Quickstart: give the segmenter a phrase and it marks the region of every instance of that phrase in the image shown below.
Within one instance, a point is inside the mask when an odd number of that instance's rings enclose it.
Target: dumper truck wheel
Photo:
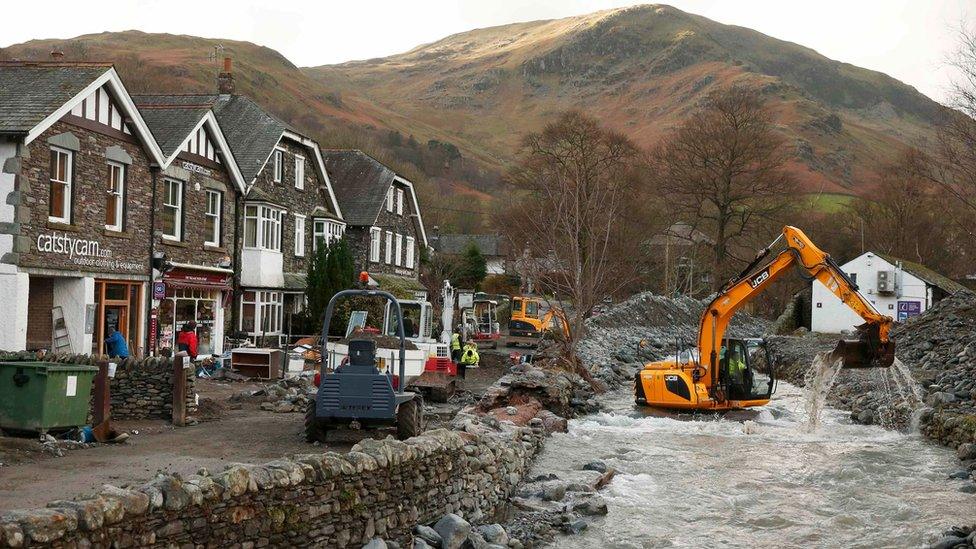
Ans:
[[[310,443],[316,442],[325,443],[326,439],[328,423],[316,416],[316,402],[313,398],[309,403],[306,411],[304,423],[306,441]]]
[[[397,439],[403,440],[420,435],[423,431],[424,416],[423,413],[423,398],[419,395],[412,399],[401,404],[397,410]]]

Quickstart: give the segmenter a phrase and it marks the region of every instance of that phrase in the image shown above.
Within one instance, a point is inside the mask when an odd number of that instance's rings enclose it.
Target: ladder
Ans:
[[[66,325],[63,314],[63,310],[61,306],[56,306],[52,308],[53,326],[53,342],[54,352],[71,352],[71,344],[68,331]]]

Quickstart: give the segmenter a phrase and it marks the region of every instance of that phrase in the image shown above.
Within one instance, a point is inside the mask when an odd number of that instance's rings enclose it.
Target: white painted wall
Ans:
[[[924,281],[900,269],[869,251],[841,266],[842,270],[849,275],[856,275],[856,280],[861,294],[871,302],[880,313],[898,319],[898,302],[915,301],[919,302],[922,313],[931,305],[931,292]],[[851,331],[864,321],[821,283],[815,280],[812,287],[811,330],[815,332],[828,333],[839,333],[843,331]],[[877,289],[877,272],[886,270],[895,271],[896,291],[892,294],[878,294]]]
[[[0,314],[0,350],[13,351],[20,351],[26,349],[29,283],[29,277],[26,273],[12,272],[4,272],[0,269],[0,301],[4,308],[3,314]]]
[[[16,157],[17,149],[17,142],[0,140],[0,222],[5,222],[9,223],[14,221],[15,210],[12,205],[7,204],[7,198],[10,193],[14,191],[14,174],[3,173],[3,167],[8,158]],[[13,248],[13,235],[5,234],[0,234],[0,257],[7,253],[11,252]],[[6,272],[11,273],[15,272],[14,266],[0,264],[0,273]]]
[[[284,286],[283,273],[283,257],[281,252],[258,249],[245,248],[242,252],[241,271],[241,284],[245,287],[255,287],[278,288]]]
[[[78,277],[74,278],[60,277],[54,279],[53,290],[53,305],[62,307],[71,346],[72,353],[91,353],[93,334],[85,334],[86,307],[90,304],[94,304],[95,288],[95,282],[93,277]]]

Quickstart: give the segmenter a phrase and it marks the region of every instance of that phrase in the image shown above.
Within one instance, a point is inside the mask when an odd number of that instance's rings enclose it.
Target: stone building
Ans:
[[[359,271],[368,271],[381,288],[386,277],[400,279],[395,283],[422,293],[423,287],[418,283],[420,253],[428,244],[420,209],[412,183],[375,159],[359,150],[326,150],[323,156],[347,226],[346,235]]]
[[[156,236],[152,242],[152,255],[155,268],[151,322],[157,326],[152,332],[150,350],[174,349],[177,331],[189,321],[195,322],[199,343],[198,355],[218,354],[223,351],[223,340],[233,297],[235,265],[239,260],[241,243],[238,228],[243,211],[242,197],[245,191],[245,182],[211,106],[192,95],[137,95],[134,99],[165,156],[164,167],[157,181],[156,206],[152,213]]]
[[[439,234],[434,226],[434,234],[430,237],[431,247],[437,253],[457,257],[462,256],[471,245],[475,246],[486,260],[486,271],[488,275],[501,275],[507,273],[509,256],[506,242],[500,235],[480,234]]]
[[[122,333],[134,355],[145,353],[147,302],[149,298],[152,193],[165,158],[115,70],[107,64],[50,62],[4,62],[0,64],[0,300],[6,308],[0,318],[0,350],[49,349],[75,353],[100,352],[109,326]]]

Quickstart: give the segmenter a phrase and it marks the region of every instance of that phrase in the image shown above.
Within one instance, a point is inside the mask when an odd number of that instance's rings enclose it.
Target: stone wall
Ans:
[[[111,380],[110,392],[111,400],[111,418],[116,420],[131,419],[172,419],[172,358],[150,357],[141,359],[125,359],[117,363],[116,375]],[[27,361],[40,360],[61,363],[96,365],[99,358],[89,355],[47,355],[40,359],[32,352],[7,353],[0,351],[0,361]],[[194,368],[184,370],[187,380],[187,414],[191,415],[196,412],[194,385],[196,377]]]
[[[401,442],[390,439],[361,441],[347,454],[330,453],[297,455],[260,465],[232,465],[213,476],[205,471],[186,478],[162,474],[140,488],[124,489],[107,486],[89,499],[52,502],[47,508],[24,511],[11,511],[0,515],[0,547],[218,546],[225,547],[358,547],[376,536],[406,544],[411,541],[413,527],[452,512],[476,521],[500,511],[522,478],[545,436],[541,420],[535,419],[528,428],[485,420],[469,423],[466,432],[438,430]]]
[[[149,358],[147,359],[127,359],[120,362],[117,367],[115,377],[111,379],[110,395],[111,399],[111,418],[116,419],[172,419],[172,406],[173,372],[172,359],[162,358]],[[184,370],[187,381],[187,414],[192,415],[196,410],[194,383],[196,378],[194,368]]]

